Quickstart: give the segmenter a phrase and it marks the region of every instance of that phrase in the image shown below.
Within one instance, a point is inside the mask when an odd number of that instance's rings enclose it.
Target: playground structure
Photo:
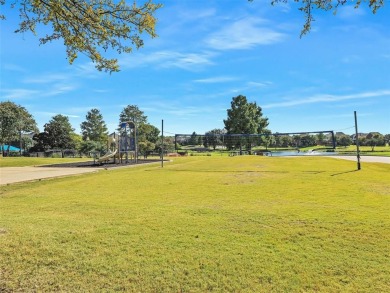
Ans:
[[[126,122],[122,122],[120,125],[119,133],[113,133],[110,137],[108,141],[108,149],[107,153],[97,159],[97,162],[102,163],[109,163],[112,159],[114,164],[116,163],[120,164],[127,163],[125,164],[133,163],[137,163],[138,157],[137,139],[136,128],[136,124],[132,121],[128,121]]]

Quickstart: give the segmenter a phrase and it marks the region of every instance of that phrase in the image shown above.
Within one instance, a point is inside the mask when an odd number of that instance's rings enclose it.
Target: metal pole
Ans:
[[[20,156],[22,156],[22,132],[20,129],[19,136],[19,142],[20,152]]]
[[[359,142],[358,133],[357,119],[357,115],[356,111],[354,111],[355,127],[355,140],[357,152],[357,169],[359,170],[361,169],[360,158]]]
[[[135,163],[139,162],[138,161],[138,148],[137,144],[138,146],[137,139],[137,127],[135,123],[134,124],[134,136],[135,152]]]
[[[164,162],[164,158],[163,160],[164,154],[164,120],[162,120],[162,127],[161,125],[162,132],[161,141],[162,139],[161,150],[161,166],[163,169]]]
[[[332,139],[333,150],[334,149],[336,149],[336,142],[334,134],[334,131],[331,131]]]
[[[138,161],[138,150],[137,143],[138,145],[137,140],[137,126],[133,120],[134,130],[134,160],[136,164]]]

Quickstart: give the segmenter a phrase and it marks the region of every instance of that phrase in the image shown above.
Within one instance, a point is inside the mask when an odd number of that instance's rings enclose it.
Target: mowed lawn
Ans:
[[[0,168],[3,167],[13,167],[34,166],[38,166],[54,164],[66,163],[70,163],[84,161],[93,161],[93,159],[91,158],[52,158],[32,157],[0,157]]]
[[[390,164],[362,164],[362,170],[356,171],[356,162],[317,157],[299,157],[293,158],[244,156],[240,157],[192,157],[175,159],[161,168],[160,164],[104,171],[86,175],[4,186],[0,186],[0,291],[103,292],[117,291],[138,292],[352,292],[390,292]]]

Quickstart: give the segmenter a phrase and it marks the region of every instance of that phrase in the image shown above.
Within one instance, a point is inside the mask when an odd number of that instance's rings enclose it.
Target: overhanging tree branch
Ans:
[[[100,0],[83,1],[79,0],[20,0],[19,4],[21,21],[16,32],[25,32],[30,31],[36,35],[37,24],[52,25],[52,32],[39,39],[41,45],[62,38],[66,47],[67,58],[71,64],[80,53],[88,56],[98,69],[108,72],[119,71],[117,59],[103,56],[102,50],[107,56],[109,48],[119,53],[128,53],[143,46],[144,43],[140,35],[145,32],[152,38],[157,36],[155,29],[156,19],[154,15],[155,11],[160,8],[162,4],[155,4],[150,0],[139,6],[135,3],[127,6],[126,1]],[[4,4],[6,0],[0,0],[0,4]]]

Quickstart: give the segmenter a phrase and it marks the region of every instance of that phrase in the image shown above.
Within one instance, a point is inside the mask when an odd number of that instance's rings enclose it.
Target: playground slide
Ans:
[[[96,160],[99,162],[102,162],[107,161],[114,157],[117,153],[117,150],[116,150],[113,152],[109,151],[103,156]]]

